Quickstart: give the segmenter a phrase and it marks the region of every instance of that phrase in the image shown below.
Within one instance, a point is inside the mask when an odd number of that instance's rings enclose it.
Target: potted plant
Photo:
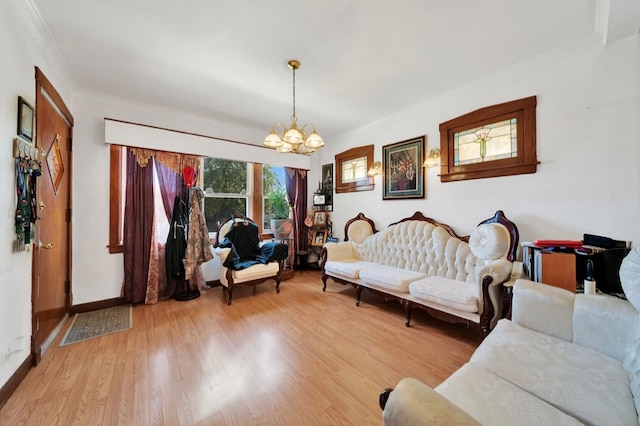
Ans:
[[[290,207],[285,190],[282,188],[277,188],[267,197],[270,203],[269,207],[270,221],[270,227],[274,235],[278,239],[288,239],[293,229],[293,222],[289,217],[290,211]]]

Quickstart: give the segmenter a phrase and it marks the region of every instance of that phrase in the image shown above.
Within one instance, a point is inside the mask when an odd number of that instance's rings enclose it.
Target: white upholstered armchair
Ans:
[[[272,260],[265,262],[264,258],[255,262],[247,261],[247,257],[242,255],[242,252],[246,253],[253,245],[257,247],[262,245],[259,241],[258,227],[252,219],[244,217],[237,217],[229,220],[219,226],[214,245],[215,249],[214,254],[220,258],[220,281],[223,287],[223,291],[227,292],[227,303],[231,305],[234,286],[243,284],[254,286],[253,290],[255,295],[255,285],[259,284],[272,279],[276,284],[276,293],[280,292],[281,273],[284,265],[284,260]],[[226,238],[231,231],[242,233],[241,238],[237,235],[230,241]],[[258,258],[265,254],[262,252],[250,256]],[[241,246],[248,245],[249,249]],[[285,257],[288,252],[285,250]]]

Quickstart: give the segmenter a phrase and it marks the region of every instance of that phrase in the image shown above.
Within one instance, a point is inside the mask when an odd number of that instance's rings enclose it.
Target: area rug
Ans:
[[[132,328],[132,305],[120,305],[95,311],[76,314],[73,319],[73,323],[65,335],[60,344],[62,346],[125,330]]]

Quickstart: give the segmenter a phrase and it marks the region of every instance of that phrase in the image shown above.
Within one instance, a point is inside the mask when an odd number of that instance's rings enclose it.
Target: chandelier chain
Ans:
[[[293,114],[291,118],[291,121],[295,123],[297,121],[296,114],[296,67],[292,67],[293,73],[293,86],[292,93],[293,103],[292,101],[293,109]]]

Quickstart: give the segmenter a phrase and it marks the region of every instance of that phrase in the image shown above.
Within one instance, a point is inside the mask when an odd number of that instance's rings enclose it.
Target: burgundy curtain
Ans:
[[[294,253],[308,250],[308,228],[304,223],[307,213],[307,171],[298,169],[289,168],[285,168],[285,184],[288,197],[293,212],[294,234]],[[296,255],[294,262],[298,260]]]
[[[170,168],[166,166],[161,162],[154,158],[159,184],[161,195],[167,218],[167,220],[171,221],[171,216],[173,211],[173,207],[175,196],[179,194],[182,189],[182,180],[181,175],[177,173]]]
[[[153,163],[149,163],[144,167],[139,166],[133,153],[127,149],[127,171],[124,226],[124,294],[126,301],[134,304],[145,302],[147,282],[148,279],[153,221],[154,200],[153,193]]]

